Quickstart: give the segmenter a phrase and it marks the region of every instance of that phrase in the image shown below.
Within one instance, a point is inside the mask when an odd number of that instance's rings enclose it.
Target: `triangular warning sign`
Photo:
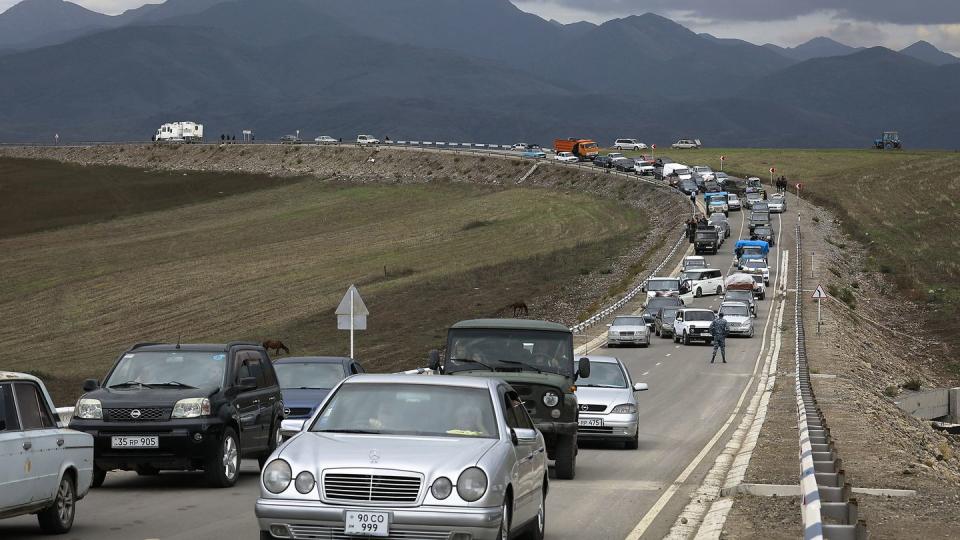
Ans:
[[[352,284],[336,309],[335,314],[339,316],[345,316],[349,317],[351,314],[351,295],[353,299],[353,308],[352,312],[354,317],[368,316],[369,312],[362,299],[356,287]]]
[[[828,298],[828,295],[826,293],[823,289],[821,285],[818,285],[813,295],[813,298],[816,299]]]

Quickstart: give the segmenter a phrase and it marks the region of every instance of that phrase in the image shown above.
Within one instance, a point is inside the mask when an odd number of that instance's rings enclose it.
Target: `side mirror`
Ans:
[[[580,358],[578,368],[578,378],[589,378],[591,371],[590,362],[589,358],[584,357]]]
[[[521,442],[532,442],[536,440],[537,434],[535,429],[515,428],[511,430],[511,439],[515,445]]]
[[[98,379],[86,379],[83,383],[82,388],[84,392],[88,392],[96,390],[100,387]]]
[[[438,350],[432,349],[429,353],[429,361],[428,365],[431,370],[438,371],[440,368],[440,355]]]
[[[641,391],[645,391],[649,389],[648,384],[644,383],[635,383],[633,387],[634,392]]]
[[[257,381],[255,377],[245,377],[240,379],[234,387],[237,392],[243,392],[252,390],[257,388]]]
[[[281,421],[280,434],[283,439],[289,438],[295,435],[304,429],[306,422],[304,419],[286,419]]]

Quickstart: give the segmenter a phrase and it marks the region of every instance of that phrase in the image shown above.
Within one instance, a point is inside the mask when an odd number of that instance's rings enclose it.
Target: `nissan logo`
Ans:
[[[133,409],[130,413],[130,417],[134,419],[138,419],[141,415],[141,411],[138,409]]]

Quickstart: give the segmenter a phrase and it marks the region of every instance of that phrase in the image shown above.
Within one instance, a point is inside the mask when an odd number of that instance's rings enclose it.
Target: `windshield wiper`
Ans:
[[[476,364],[486,368],[491,371],[495,371],[495,369],[487,364],[476,360],[464,358],[452,358],[448,361],[457,362],[468,362]]]
[[[173,386],[183,388],[193,389],[197,387],[195,387],[181,382],[175,381],[171,381],[163,383],[151,383],[151,386]]]
[[[107,388],[118,388],[135,386],[144,387],[151,387],[151,385],[137,381],[132,380],[125,382],[111,385]]]
[[[381,431],[377,430],[350,429],[349,429],[324,429],[320,430],[315,430],[315,432],[326,433],[334,433],[357,434],[381,434]]]
[[[520,361],[508,360],[497,360],[498,362],[511,365],[518,365],[532,369],[539,373],[544,373],[543,371],[535,366]]]

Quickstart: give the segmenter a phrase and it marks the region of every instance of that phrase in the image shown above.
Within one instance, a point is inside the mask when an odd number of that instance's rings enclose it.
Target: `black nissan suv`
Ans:
[[[224,345],[143,343],[135,345],[120,355],[102,384],[93,378],[84,382],[84,393],[78,401],[69,427],[94,435],[94,487],[101,486],[108,470],[133,470],[142,475],[155,475],[161,470],[203,470],[212,487],[230,487],[237,481],[241,457],[257,457],[262,467],[278,443],[283,407],[282,396],[272,363],[260,343],[232,342]]]

